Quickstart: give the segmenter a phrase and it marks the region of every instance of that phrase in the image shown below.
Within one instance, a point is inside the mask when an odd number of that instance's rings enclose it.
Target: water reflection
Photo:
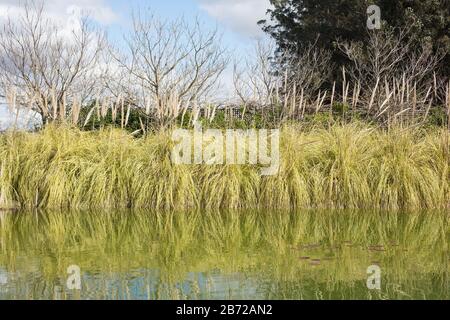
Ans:
[[[0,299],[294,299],[449,299],[449,248],[450,232],[448,214],[444,212],[400,213],[345,211],[259,212],[138,212],[65,212],[1,213],[0,221]],[[380,265],[382,272],[382,290],[367,290],[367,268],[371,265]],[[67,268],[71,265],[80,266],[81,290],[69,290],[67,286]]]

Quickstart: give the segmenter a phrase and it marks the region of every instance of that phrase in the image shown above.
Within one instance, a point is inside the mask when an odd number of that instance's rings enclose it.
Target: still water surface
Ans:
[[[102,212],[0,212],[0,299],[431,299],[450,299],[450,255],[449,251],[450,229],[448,212],[396,213],[359,211],[235,212],[156,212],[106,211]],[[369,290],[367,268],[375,265],[381,268],[381,290]],[[79,267],[81,290],[71,289],[76,283],[76,273],[67,273],[70,266]]]

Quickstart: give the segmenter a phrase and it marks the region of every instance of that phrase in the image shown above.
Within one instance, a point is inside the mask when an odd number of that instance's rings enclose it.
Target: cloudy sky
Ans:
[[[168,19],[179,16],[183,16],[188,19],[198,17],[208,26],[213,28],[217,25],[223,34],[223,43],[231,51],[238,55],[244,54],[251,44],[252,39],[264,36],[256,22],[265,17],[266,11],[269,7],[269,0],[44,0],[46,11],[51,18],[62,22],[69,31],[72,25],[76,24],[76,20],[81,11],[88,11],[95,21],[107,29],[112,40],[121,41],[124,30],[130,27],[130,15],[132,11],[141,8],[149,8],[158,15]],[[8,16],[14,17],[20,13],[20,6],[21,0],[0,0],[0,22]],[[0,129],[5,126],[9,117],[6,108],[0,105]]]
[[[168,18],[182,15],[189,19],[198,16],[213,26],[216,22],[221,27],[225,34],[228,44],[237,45],[241,42],[245,42],[248,38],[261,36],[262,33],[256,22],[263,18],[269,6],[269,0],[43,0],[46,5],[46,10],[51,18],[59,20],[70,25],[71,21],[77,16],[77,12],[86,11],[100,24],[108,28],[113,36],[118,35],[129,24],[131,10],[138,8],[149,8],[157,14]],[[24,0],[0,0],[0,20],[5,17],[17,15],[20,11],[20,4]]]

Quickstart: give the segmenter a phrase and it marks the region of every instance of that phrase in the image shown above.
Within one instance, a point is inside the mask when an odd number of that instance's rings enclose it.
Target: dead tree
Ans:
[[[146,111],[147,115],[156,119],[159,126],[163,126],[171,121],[192,102],[205,100],[216,87],[220,76],[226,67],[228,62],[226,51],[220,46],[220,35],[216,29],[206,33],[198,19],[192,24],[183,19],[178,19],[174,21],[164,21],[151,14],[146,16],[138,14],[133,16],[133,31],[125,37],[126,43],[126,51],[118,52],[111,52],[118,65],[116,81],[109,86],[115,96],[123,93],[127,94],[128,103]]]
[[[90,98],[99,81],[101,69],[100,64],[101,53],[105,46],[105,40],[104,35],[92,28],[88,17],[81,18],[77,27],[68,34],[60,31],[61,27],[47,18],[45,14],[44,5],[36,2],[26,2],[23,8],[23,14],[16,18],[9,17],[0,32],[0,95],[5,98],[13,96],[16,107],[25,107],[39,114],[44,124],[66,117],[71,105],[76,99],[78,104]]]

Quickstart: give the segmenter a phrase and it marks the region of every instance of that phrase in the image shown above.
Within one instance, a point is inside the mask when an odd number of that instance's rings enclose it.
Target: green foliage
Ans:
[[[345,115],[350,110],[350,106],[348,104],[340,103],[334,103],[332,107],[333,111],[334,114],[341,115]]]
[[[203,116],[199,116],[198,120],[204,128],[221,129],[229,128],[240,129],[251,129],[274,128],[279,126],[281,114],[281,108],[277,107],[271,108],[269,109],[249,110],[243,107],[235,109],[232,115],[230,110],[220,109],[216,111],[212,120],[208,119]],[[176,122],[178,127],[187,128],[192,128],[192,111],[188,110],[185,114],[178,117]]]
[[[274,37],[281,49],[289,49],[294,45],[298,50],[309,44],[317,41],[317,45],[321,47],[331,49],[334,41],[339,37],[344,37],[349,40],[362,40],[366,31],[367,10],[367,6],[363,0],[348,0],[344,1],[324,0],[320,1],[314,0],[287,0],[283,1],[271,0],[274,9],[269,10],[271,21],[261,21],[264,30]]]
[[[317,47],[334,50],[333,44],[338,38],[348,41],[360,42],[366,39],[367,31],[366,22],[368,17],[367,9],[370,4],[377,4],[381,9],[382,19],[389,27],[413,27],[412,35],[418,48],[428,44],[447,53],[441,65],[445,69],[444,74],[448,75],[450,71],[450,6],[447,0],[402,0],[398,1],[386,0],[371,1],[361,0],[346,0],[342,1],[326,0],[270,0],[275,9],[269,10],[271,19],[268,21],[264,20],[260,22],[264,30],[276,40],[280,49],[290,49],[301,50],[310,43],[317,43]],[[337,51],[333,60],[339,64],[343,62],[343,58]]]
[[[431,108],[427,118],[426,121],[429,126],[446,127],[447,125],[448,117],[444,107],[440,106],[432,108]]]
[[[112,112],[109,109],[107,113],[104,117],[98,117],[94,109],[94,114],[92,112],[94,105],[84,106],[80,109],[80,119],[79,124],[83,126],[83,130],[97,130],[106,127],[122,128],[122,121],[126,122],[120,115],[113,118]],[[143,121],[145,119],[139,111],[131,107],[127,125],[123,127],[130,132],[135,132],[138,130],[142,129],[139,118]],[[124,116],[125,118],[125,111]]]

